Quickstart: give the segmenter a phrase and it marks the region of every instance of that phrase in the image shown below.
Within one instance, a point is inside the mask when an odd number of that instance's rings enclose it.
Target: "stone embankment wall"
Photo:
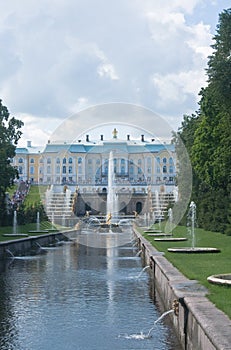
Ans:
[[[231,320],[221,311],[216,308],[206,297],[207,290],[196,281],[188,279],[183,275],[135,229],[135,232],[139,243],[139,247],[142,251],[141,255],[144,260],[145,266],[149,265],[151,267],[148,269],[153,283],[153,288],[156,288],[163,304],[165,305],[165,309],[168,310],[173,308],[175,312],[170,314],[173,327],[178,335],[180,343],[182,344],[183,349],[190,350],[231,350]]]
[[[44,234],[40,236],[36,236],[17,239],[4,242],[0,242],[0,260],[2,260],[8,257],[10,257],[11,254],[15,256],[19,256],[24,255],[30,253],[34,251],[38,251],[39,247],[40,246],[51,245],[56,243],[59,241],[66,239],[67,239],[65,234],[65,236],[61,233],[51,233],[47,234]]]

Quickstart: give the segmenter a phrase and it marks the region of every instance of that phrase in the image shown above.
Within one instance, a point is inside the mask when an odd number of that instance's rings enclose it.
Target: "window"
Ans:
[[[51,164],[51,159],[49,157],[47,160],[47,164]]]
[[[157,157],[156,160],[159,165],[160,163],[160,157]]]
[[[171,156],[169,159],[169,163],[172,164],[173,164],[173,158]]]
[[[57,158],[56,161],[57,164],[60,164],[60,158]]]
[[[68,171],[70,175],[72,172],[72,166],[69,166],[69,167]]]
[[[18,163],[23,163],[23,159],[21,158],[19,158]]]
[[[47,174],[51,174],[51,166],[49,166],[51,165],[47,166]]]
[[[151,165],[151,157],[148,157],[147,160],[147,164],[150,165]]]
[[[157,173],[160,173],[160,167],[158,165],[157,169]]]
[[[60,165],[56,166],[56,173],[59,174],[60,174],[60,166],[58,166]]]
[[[124,165],[125,163],[125,159],[121,159],[121,165]]]
[[[34,166],[31,166],[30,169],[30,174],[34,174]]]
[[[66,164],[66,158],[63,158],[63,164]]]
[[[167,173],[167,168],[165,164],[163,167],[163,173]]]
[[[130,174],[134,174],[134,167],[132,166],[130,166]]]
[[[62,171],[65,175],[66,173],[66,166],[63,166],[62,169]]]
[[[163,163],[166,164],[167,162],[167,160],[164,156],[163,161]]]
[[[78,164],[82,164],[82,158],[80,156],[78,159]]]
[[[122,166],[121,169],[121,174],[125,174],[125,166]]]
[[[34,163],[34,159],[32,157],[30,160],[30,163]]]
[[[23,170],[22,166],[19,166],[18,169],[19,174],[23,174]]]
[[[73,163],[73,161],[71,157],[68,159],[68,163],[71,164]]]
[[[173,174],[172,173],[174,172],[174,168],[171,164],[169,168],[169,173]]]

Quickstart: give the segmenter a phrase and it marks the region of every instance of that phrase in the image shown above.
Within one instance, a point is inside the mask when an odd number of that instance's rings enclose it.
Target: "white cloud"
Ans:
[[[25,121],[31,126],[24,130],[29,134],[29,129],[42,130],[36,134],[45,138],[54,125],[54,121],[59,123],[70,114],[96,104],[116,101],[139,104],[154,110],[158,113],[178,117],[186,111],[196,109],[197,94],[206,81],[205,70],[208,56],[211,52],[211,42],[212,30],[215,26],[214,19],[218,17],[218,7],[221,9],[226,0],[221,0],[213,4],[208,0],[121,0],[113,1],[103,0],[96,2],[89,0],[43,0],[39,1],[33,0],[11,0],[2,4],[0,16],[0,47],[1,51],[0,70],[0,97],[14,114],[31,116]],[[216,17],[209,16],[216,11]]]
[[[105,64],[101,64],[98,68],[97,71],[100,77],[105,77],[103,76],[110,78],[112,80],[118,80],[119,78],[115,71],[115,70],[112,64],[107,63],[103,63]]]
[[[191,95],[191,99],[199,93],[198,86],[201,87],[205,85],[205,77],[201,73],[201,71],[197,71],[193,71],[181,72],[179,74],[175,73],[169,74],[164,75],[156,74],[152,77],[152,83],[156,86],[158,93],[159,98],[160,96],[159,104],[167,104],[171,107],[172,102],[181,104],[187,99],[188,95]]]
[[[189,47],[193,49],[195,53],[201,55],[203,59],[207,60],[208,57],[212,52],[211,44],[212,40],[212,35],[210,29],[211,29],[209,25],[206,25],[200,22],[200,23],[188,28],[189,33],[193,34],[192,35],[186,42],[189,46]]]
[[[22,128],[23,136],[20,140],[19,142],[19,146],[22,147],[26,146],[26,141],[28,140],[32,141],[32,145],[36,146],[40,146],[45,145],[50,137],[50,136],[55,128],[60,124],[60,120],[59,119],[55,118],[48,120],[44,118],[37,116],[26,114],[20,113],[22,114],[14,114],[14,116],[22,121],[23,121],[24,125]]]

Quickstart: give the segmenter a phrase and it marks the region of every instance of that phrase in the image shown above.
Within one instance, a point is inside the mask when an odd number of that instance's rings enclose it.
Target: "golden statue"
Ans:
[[[106,223],[108,225],[112,224],[111,223],[111,220],[112,216],[110,212],[107,214]]]
[[[112,133],[113,134],[113,138],[115,138],[116,140],[118,132],[115,127]]]

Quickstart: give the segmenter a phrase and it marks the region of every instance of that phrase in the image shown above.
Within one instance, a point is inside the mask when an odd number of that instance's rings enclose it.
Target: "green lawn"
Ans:
[[[28,234],[28,236],[36,236],[40,235],[47,234],[47,233],[41,231],[49,230],[53,230],[52,224],[48,221],[47,221],[40,223],[40,231],[38,232],[28,232],[31,231],[36,231],[37,228],[36,223],[33,223],[17,226],[17,231],[18,235],[19,233]],[[0,227],[0,242],[8,241],[11,240],[20,239],[20,236],[16,237],[12,236],[4,236],[4,234],[12,234],[13,232],[13,227],[11,226],[6,226],[4,227]]]
[[[173,237],[187,237],[189,241],[175,242],[162,242],[154,241],[154,237],[150,237],[147,233],[143,233],[144,237],[151,242],[156,249],[165,253],[165,257],[180,271],[188,278],[197,280],[208,289],[208,299],[212,301],[218,308],[222,310],[231,318],[231,287],[225,286],[213,285],[207,281],[207,277],[214,274],[231,273],[231,236],[227,236],[222,234],[203,230],[204,229],[195,229],[196,242],[195,247],[212,247],[220,249],[221,253],[189,254],[168,252],[167,248],[176,247],[182,247],[191,246],[191,241],[189,236],[188,236],[186,227],[180,226],[173,231]]]
[[[40,203],[42,200],[42,198],[47,187],[48,186],[43,186],[31,185],[30,188],[29,192],[25,199],[24,203],[26,207],[28,207],[35,204],[36,203]]]

